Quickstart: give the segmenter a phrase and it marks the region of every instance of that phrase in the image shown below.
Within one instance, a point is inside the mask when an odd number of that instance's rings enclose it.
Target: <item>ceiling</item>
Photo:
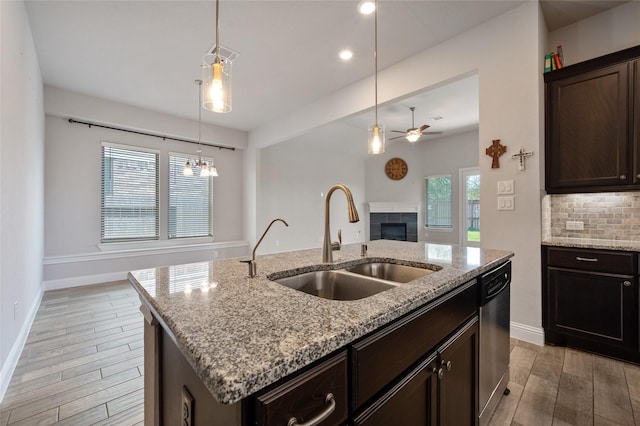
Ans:
[[[37,1],[27,0],[27,10],[45,84],[186,118],[198,119],[198,93],[194,80],[201,78],[199,65],[202,55],[212,46],[215,36],[215,1]],[[371,75],[373,71],[373,16],[358,15],[355,0],[320,1],[316,0],[225,0],[220,3],[220,44],[240,53],[233,65],[233,111],[226,114],[203,113],[203,121],[222,126],[249,131]],[[512,9],[528,0],[442,0],[384,0],[379,5],[378,69],[383,69]],[[385,108],[396,113],[399,119],[385,122],[387,129],[405,130],[411,123],[410,106],[416,106],[416,125],[428,124],[438,130],[434,122],[425,122],[445,104],[477,106],[477,92],[466,100],[471,79],[452,86],[449,92],[445,87],[426,97],[437,104],[430,106],[418,99],[409,99]],[[566,1],[542,2],[546,8],[563,3],[563,25],[575,18],[566,9],[567,4],[597,3],[614,6],[620,1]],[[468,119],[472,114],[477,124],[477,115],[458,107],[444,117],[468,125]],[[354,57],[348,64],[339,60],[337,54],[342,47],[354,50]]]

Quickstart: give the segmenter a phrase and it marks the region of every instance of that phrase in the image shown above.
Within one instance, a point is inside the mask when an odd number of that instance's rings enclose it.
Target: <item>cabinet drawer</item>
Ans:
[[[621,252],[598,250],[563,248],[549,247],[547,250],[547,265],[584,271],[603,272],[617,274],[634,274],[636,269],[635,253],[629,252]]]
[[[341,424],[347,420],[348,412],[347,385],[347,356],[345,351],[333,357],[271,390],[256,397],[256,412],[257,424],[266,426],[273,425],[287,425],[291,418],[296,418],[298,423],[304,423],[330,412],[322,423],[324,425],[336,425]],[[329,393],[333,396],[333,403],[328,397]]]
[[[459,288],[376,333],[353,345],[351,351],[352,373],[353,410],[357,409],[430,351],[452,331],[477,312],[477,292],[476,279]]]

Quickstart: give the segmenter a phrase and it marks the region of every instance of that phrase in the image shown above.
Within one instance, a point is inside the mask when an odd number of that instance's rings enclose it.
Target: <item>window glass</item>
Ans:
[[[101,241],[106,242],[159,239],[159,223],[158,218],[159,205],[158,190],[158,153],[119,147],[103,143],[102,150],[101,209]]]
[[[196,166],[192,167],[194,172],[192,176],[183,176],[184,164],[190,159],[186,156],[172,153],[169,157],[169,193],[168,234],[169,238],[200,237],[212,236],[212,177],[199,177],[200,169]]]
[[[451,175],[443,175],[441,176],[432,176],[426,178],[426,203],[425,226],[433,228],[452,228],[452,182]]]

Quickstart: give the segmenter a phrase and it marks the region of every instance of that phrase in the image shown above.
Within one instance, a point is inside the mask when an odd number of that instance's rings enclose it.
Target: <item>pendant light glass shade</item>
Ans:
[[[228,59],[219,56],[215,53],[204,55],[202,62],[203,77],[202,94],[202,107],[210,111],[221,113],[226,113],[232,110],[231,74],[232,70],[232,62]]]
[[[385,125],[377,123],[368,128],[368,154],[379,154],[384,153],[385,147]]]

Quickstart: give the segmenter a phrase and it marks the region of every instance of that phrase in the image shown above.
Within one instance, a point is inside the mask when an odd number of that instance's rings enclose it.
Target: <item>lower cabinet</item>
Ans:
[[[631,252],[545,247],[544,251],[543,292],[543,323],[546,341],[552,344],[572,346],[594,352],[635,362],[640,362],[638,347],[639,316],[638,311],[638,286],[636,254]]]
[[[473,425],[477,423],[478,408],[477,404],[478,346],[478,319],[475,317],[469,321],[455,334],[429,355],[395,385],[354,419],[353,424],[359,426],[386,425],[399,424],[408,426],[439,425],[448,426]]]

